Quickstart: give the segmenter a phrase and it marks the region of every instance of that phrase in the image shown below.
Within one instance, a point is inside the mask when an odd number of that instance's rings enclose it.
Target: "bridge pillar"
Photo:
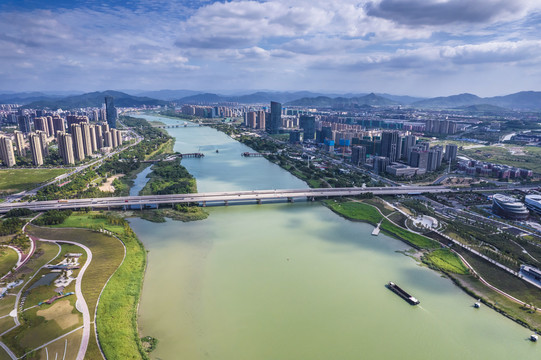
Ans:
[[[294,201],[292,197],[288,197],[287,200],[287,202],[293,203]]]
[[[226,206],[228,206],[228,202],[226,199],[224,202],[225,207]]]
[[[257,204],[261,204],[262,200],[260,199],[258,199],[256,200]]]

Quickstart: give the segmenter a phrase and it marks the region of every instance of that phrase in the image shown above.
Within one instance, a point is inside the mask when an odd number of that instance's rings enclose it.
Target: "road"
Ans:
[[[347,196],[354,196],[369,193],[376,195],[416,195],[424,193],[439,193],[452,191],[448,188],[443,186],[404,186],[400,187],[364,187],[305,189],[282,189],[224,192],[216,192],[185,194],[134,196],[81,199],[74,199],[10,203],[0,203],[0,214],[15,208],[25,208],[38,211],[57,209],[98,208],[119,207],[135,205],[143,207],[147,205],[182,203],[196,203],[219,202],[223,203],[271,200],[302,198],[313,198]]]

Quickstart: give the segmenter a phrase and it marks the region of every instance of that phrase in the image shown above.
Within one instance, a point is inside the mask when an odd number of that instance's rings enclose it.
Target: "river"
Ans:
[[[210,216],[206,220],[187,223],[172,221],[158,224],[131,218],[131,226],[149,251],[148,264],[139,311],[139,324],[142,335],[150,335],[159,339],[158,347],[150,356],[155,359],[218,359],[222,360],[297,359],[538,359],[541,355],[538,345],[527,341],[531,332],[487,308],[473,309],[474,300],[436,272],[418,265],[415,260],[398,252],[409,249],[405,244],[382,234],[374,238],[371,225],[346,221],[318,203],[299,202],[256,205],[209,207]],[[305,183],[263,158],[243,158],[239,154],[250,149],[209,127],[168,128],[169,133],[176,138],[175,151],[206,153],[203,159],[185,159],[182,163],[196,177],[199,191],[216,191],[306,187]],[[389,281],[396,282],[420,300],[420,306],[410,306],[384,286]],[[179,124],[174,120],[158,117],[143,116],[169,124]],[[141,175],[135,182],[140,185],[146,181]]]

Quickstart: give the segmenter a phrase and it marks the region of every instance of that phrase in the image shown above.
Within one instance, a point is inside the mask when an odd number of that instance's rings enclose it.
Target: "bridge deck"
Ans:
[[[369,193],[376,195],[394,195],[405,194],[414,195],[424,193],[437,193],[453,191],[445,186],[404,186],[402,187],[345,188],[305,189],[284,189],[202,193],[188,194],[156,195],[78,199],[73,199],[12,203],[0,203],[0,213],[4,213],[14,208],[26,208],[38,211],[56,209],[99,208],[119,207],[135,205],[143,206],[161,204],[187,203],[238,202],[287,199],[291,200],[295,198],[318,198],[348,196],[354,196]]]

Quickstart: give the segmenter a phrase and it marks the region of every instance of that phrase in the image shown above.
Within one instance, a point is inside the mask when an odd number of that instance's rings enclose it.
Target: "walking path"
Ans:
[[[30,250],[28,254],[25,254],[23,251],[16,247],[9,245],[8,246],[17,252],[18,256],[18,260],[15,266],[15,269],[11,270],[0,279],[1,281],[9,275],[18,270],[32,257],[35,251],[36,247],[35,240],[29,235],[30,245]],[[41,215],[41,212],[31,219],[23,226],[22,231],[24,233],[27,225],[32,221]]]
[[[83,360],[88,346],[90,335],[91,321],[88,306],[84,298],[82,291],[82,279],[85,272],[92,260],[92,252],[88,247],[79,243],[73,241],[61,240],[53,240],[37,238],[40,241],[55,243],[66,243],[78,246],[84,249],[87,254],[87,259],[80,271],[76,279],[75,291],[77,298],[76,307],[83,315],[83,331],[82,338],[77,357],[75,358],[78,360]]]
[[[98,306],[101,299],[102,294],[111,278],[115,275],[118,270],[122,265],[126,257],[126,248],[122,240],[115,235],[110,234],[112,236],[118,240],[123,246],[124,250],[124,255],[122,261],[118,266],[116,269],[110,276],[104,285],[100,293],[97,301],[96,304],[94,312],[94,330],[96,342],[97,344],[103,359],[106,360],[105,354],[104,354],[102,349],[98,338],[97,323],[96,324]]]
[[[17,358],[15,354],[9,348],[9,347],[2,342],[0,340],[0,348],[1,346],[10,357],[11,359],[16,360],[17,360]]]

